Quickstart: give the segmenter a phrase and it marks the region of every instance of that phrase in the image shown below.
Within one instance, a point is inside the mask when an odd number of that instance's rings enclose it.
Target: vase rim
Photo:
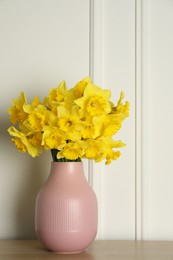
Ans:
[[[65,164],[69,163],[82,164],[84,163],[82,161],[80,162],[73,161],[69,162],[70,161],[66,162],[60,162],[62,161],[57,162],[51,161],[52,164],[57,163]]]

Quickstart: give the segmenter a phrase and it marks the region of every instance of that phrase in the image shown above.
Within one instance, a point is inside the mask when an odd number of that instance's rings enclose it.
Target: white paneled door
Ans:
[[[172,118],[173,110],[173,32],[173,1],[167,0],[147,0],[142,2],[142,26],[141,30],[142,40],[142,97],[143,104],[142,119],[142,138],[143,170],[142,174],[143,192],[142,204],[143,208],[142,219],[142,235],[143,239],[173,240],[173,202],[173,189],[172,185],[173,181],[172,151],[173,143],[173,122]]]
[[[111,0],[103,1],[93,1],[93,33],[93,62],[92,71],[94,80],[106,88],[110,88],[112,92],[112,99],[114,103],[119,97],[121,89],[125,94],[125,99],[129,100],[131,104],[131,115],[124,123],[122,129],[116,138],[124,141],[127,146],[121,150],[122,155],[120,159],[114,162],[109,166],[102,164],[93,164],[93,183],[98,195],[99,203],[99,230],[98,237],[109,239],[117,238],[122,239],[135,239],[135,103],[135,17],[135,1],[132,0],[128,1],[124,0],[118,1]]]

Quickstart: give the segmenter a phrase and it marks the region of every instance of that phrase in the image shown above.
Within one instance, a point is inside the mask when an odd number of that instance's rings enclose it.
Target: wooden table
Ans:
[[[83,252],[79,254],[75,254],[65,255],[50,252],[43,248],[38,241],[34,240],[0,240],[0,260],[37,260],[55,260],[57,259],[62,260],[66,259],[67,260],[157,260],[173,260],[173,242],[149,241],[95,241],[88,249]]]

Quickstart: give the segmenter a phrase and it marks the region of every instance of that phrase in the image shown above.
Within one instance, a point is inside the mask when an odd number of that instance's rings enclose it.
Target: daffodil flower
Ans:
[[[82,97],[76,100],[75,99],[75,103],[83,110],[83,112],[88,114],[91,116],[98,116],[103,114],[103,113],[107,114],[111,112],[111,104],[109,101],[111,94],[110,90],[103,90],[99,87],[91,83],[89,83],[86,87],[84,91],[84,93]]]
[[[24,111],[23,106],[27,103],[25,95],[22,91],[21,93],[17,99],[13,99],[12,104],[12,105],[8,110],[9,116],[10,114],[10,119],[13,124],[19,123],[19,124],[21,123],[22,124],[27,117],[27,113]]]
[[[124,120],[129,114],[129,110],[130,106],[128,101],[123,102],[124,94],[122,91],[120,97],[116,105],[110,100],[112,91],[103,89],[93,83],[89,77],[86,77],[77,83],[69,91],[64,80],[56,88],[52,88],[42,103],[36,95],[31,103],[27,102],[25,95],[22,91],[18,98],[13,100],[11,106],[8,110],[11,122],[16,126],[9,127],[8,132],[12,137],[12,141],[20,152],[27,152],[33,157],[40,155],[42,149],[50,150],[54,161],[79,161],[83,158],[94,160],[98,162],[105,160],[105,164],[109,164],[120,157],[120,151],[118,150],[126,145],[120,140],[114,140],[114,137],[121,128]]]
[[[27,136],[23,133],[17,130],[15,127],[11,126],[8,130],[9,134],[14,137],[12,140],[20,152],[24,152],[28,151],[29,154],[33,157],[35,157],[41,154],[41,148],[40,144],[35,142],[34,145],[32,140],[33,136],[31,135],[30,137],[29,135]]]

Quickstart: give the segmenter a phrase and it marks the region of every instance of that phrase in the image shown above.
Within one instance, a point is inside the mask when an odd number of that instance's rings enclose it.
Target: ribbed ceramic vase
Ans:
[[[82,162],[52,162],[50,174],[47,181],[38,194],[36,199],[35,216],[35,227],[38,238],[43,245],[49,250],[61,253],[77,253],[82,251],[88,247],[94,240],[97,232],[98,215],[97,204],[97,199],[95,193],[88,183],[84,175]]]

